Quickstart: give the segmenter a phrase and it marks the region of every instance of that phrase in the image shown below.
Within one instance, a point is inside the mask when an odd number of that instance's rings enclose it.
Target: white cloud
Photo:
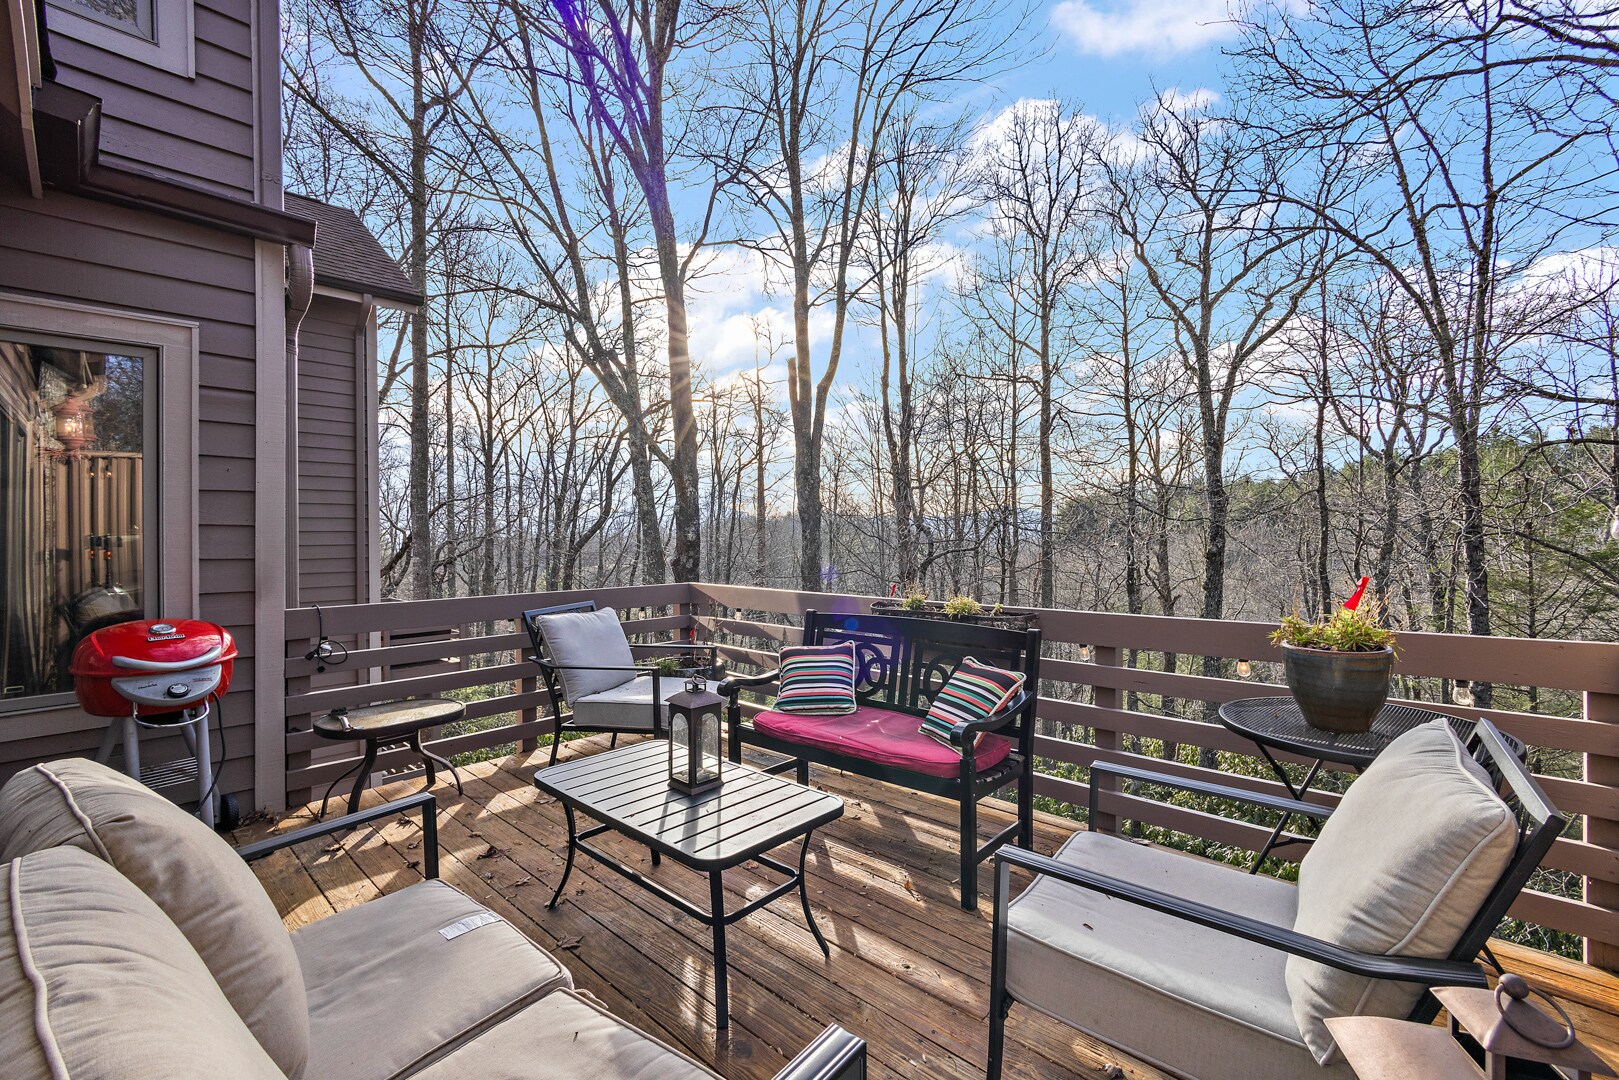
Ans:
[[[1208,88],[1201,87],[1190,90],[1171,88],[1162,92],[1158,99],[1164,109],[1177,114],[1200,113],[1207,111],[1221,100],[1219,92]]]
[[[1228,0],[1115,0],[1104,5],[1087,0],[1061,0],[1051,9],[1051,23],[1081,53],[1111,58],[1134,52],[1161,55],[1193,52],[1234,36],[1237,32]]]

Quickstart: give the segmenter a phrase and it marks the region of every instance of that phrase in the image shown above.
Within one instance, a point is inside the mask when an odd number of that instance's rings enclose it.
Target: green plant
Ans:
[[[1367,602],[1354,610],[1343,607],[1310,623],[1296,614],[1285,616],[1270,637],[1272,644],[1339,652],[1372,652],[1395,647],[1395,633],[1381,624],[1381,610],[1375,603]]]
[[[901,608],[910,611],[919,611],[925,609],[928,599],[926,593],[918,589],[908,592],[901,602]]]
[[[942,612],[952,618],[982,614],[983,606],[973,598],[958,594],[946,600],[942,606]]]
[[[682,658],[678,656],[661,656],[651,662],[650,666],[656,669],[661,675],[668,676],[681,675],[686,670]]]

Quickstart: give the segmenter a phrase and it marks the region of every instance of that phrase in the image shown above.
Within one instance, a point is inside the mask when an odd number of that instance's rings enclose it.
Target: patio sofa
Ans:
[[[510,1080],[680,1080],[716,1077],[707,1068],[616,1018],[573,986],[567,969],[510,925],[436,877],[436,803],[427,792],[234,851],[200,822],[136,782],[92,761],[66,759],[25,769],[0,789],[0,1070],[11,1080],[385,1080],[392,1078]],[[300,842],[414,811],[423,815],[426,880],[289,933],[246,863]],[[780,1075],[783,1080],[856,1080],[864,1076],[864,1044],[833,1026]]]
[[[729,675],[717,688],[728,700],[729,758],[740,762],[744,743],[789,757],[768,771],[795,769],[799,783],[807,783],[810,762],[952,799],[959,804],[960,905],[967,911],[977,908],[977,867],[1013,838],[1030,848],[1033,836],[1033,744],[1040,661],[1040,632],[937,620],[809,610],[804,613],[804,645],[854,644],[857,710],[843,716],[807,716],[767,709],[745,718],[739,701],[741,690],[776,683],[779,669],[756,675]],[[932,698],[943,688],[964,658],[970,656],[982,663],[1025,673],[1024,688],[999,711],[983,720],[955,725],[949,747],[918,730]],[[1016,792],[1018,821],[979,844],[977,802],[1009,787]]]

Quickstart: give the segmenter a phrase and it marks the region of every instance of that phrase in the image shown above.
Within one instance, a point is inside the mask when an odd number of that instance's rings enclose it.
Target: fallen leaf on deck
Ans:
[[[503,853],[494,845],[490,843],[484,851],[475,857],[480,860],[497,857]]]
[[[581,943],[581,938],[577,936],[568,936],[558,940],[555,947],[559,950],[573,950],[578,948]]]
[[[1125,1076],[1124,1070],[1119,1065],[1110,1063],[1103,1066],[1102,1071],[1102,1075],[1109,1080],[1122,1080]]]
[[[405,864],[407,869],[414,870],[419,869],[421,864],[420,860],[410,860]]]
[[[529,884],[533,881],[531,877],[526,876],[511,883],[511,888],[518,888]]]

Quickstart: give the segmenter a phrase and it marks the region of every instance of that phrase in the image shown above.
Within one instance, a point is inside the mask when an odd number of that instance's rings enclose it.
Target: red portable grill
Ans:
[[[77,698],[86,714],[112,718],[97,760],[108,761],[122,734],[126,772],[155,788],[174,787],[194,779],[197,785],[199,817],[211,826],[216,824],[219,809],[209,744],[208,717],[229,687],[237,651],[232,635],[220,625],[200,620],[141,620],[115,624],[89,633],[75,649],[70,666]],[[140,727],[179,730],[194,757],[162,765],[142,776],[139,746]]]

